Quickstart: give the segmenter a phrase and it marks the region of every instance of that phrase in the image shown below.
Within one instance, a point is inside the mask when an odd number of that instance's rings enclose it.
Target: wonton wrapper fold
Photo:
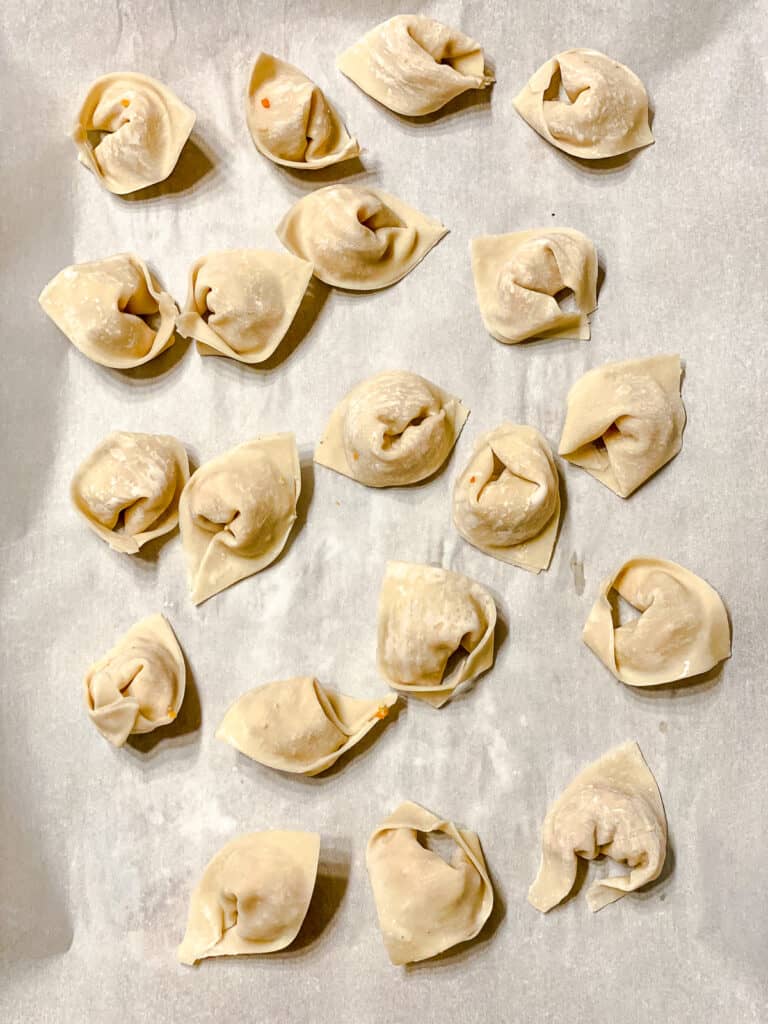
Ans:
[[[227,843],[210,861],[191,897],[187,929],[177,954],[179,961],[189,965],[208,957],[271,953],[289,946],[297,936],[309,907],[316,880],[321,837],[315,833],[288,831],[266,831],[243,835]]]
[[[283,433],[258,438],[240,445],[202,465],[189,479],[179,501],[179,522],[193,600],[197,605],[237,582],[266,568],[282,551],[296,519],[296,507],[301,488],[301,476],[298,452],[293,434]]]
[[[506,423],[479,437],[471,459],[454,486],[452,510],[454,524],[461,535],[471,544],[492,557],[536,573],[548,568],[556,540],[560,516],[559,475],[548,443],[536,428]]]
[[[169,622],[160,613],[143,619],[132,626],[108,653],[88,670],[84,680],[84,704],[91,720],[102,735],[115,746],[122,746],[131,734],[144,734],[175,721],[184,698],[186,673],[183,655]]]
[[[407,275],[448,231],[440,222],[426,216],[396,197],[377,189],[335,184],[311,192],[288,210],[276,230],[279,239],[295,255],[313,263],[315,276],[328,285],[353,290],[374,290],[392,285]]]
[[[378,722],[387,717],[389,708],[398,700],[394,693],[377,700],[363,700],[352,698],[325,687],[312,677],[299,677],[263,685],[244,694],[228,709],[216,733],[218,739],[225,741],[250,758],[271,768],[312,777],[328,769],[345,753],[357,744]]]
[[[459,686],[475,679],[492,665],[494,654],[494,636],[497,614],[494,600],[482,586],[465,576],[438,567],[402,562],[388,562],[380,594],[378,616],[377,661],[379,671],[392,688],[439,708],[449,701]]]
[[[214,251],[196,261],[190,271],[189,288],[184,311],[177,319],[177,329],[182,336],[195,339],[201,355],[223,355],[247,364],[257,364],[269,358],[285,336],[297,312],[309,284],[313,269],[311,264],[289,254],[255,249]]]
[[[378,25],[337,58],[337,67],[367,94],[394,112],[407,116],[419,116],[434,112],[462,93],[474,89],[484,89],[494,81],[493,75],[486,72],[484,54],[480,45],[468,36],[433,19],[415,14],[401,14]]]
[[[45,287],[39,297],[40,306],[72,343],[87,357],[98,364],[117,369],[133,368],[148,362],[174,344],[177,307],[171,296],[158,286],[143,260],[132,254],[119,254],[105,259],[69,266],[58,273]]]
[[[322,91],[296,67],[271,55],[260,53],[252,69],[246,100],[246,112],[249,130],[255,145],[263,155],[277,164],[297,169],[309,170],[322,168],[357,156],[360,151],[357,141],[349,136],[341,119]]]
[[[186,450],[177,439],[170,436],[116,431],[106,437],[77,469],[72,481],[70,491],[71,500],[90,528],[114,550],[129,554],[136,554],[144,544],[173,530],[178,523],[180,495],[190,475]]]
[[[420,376],[404,371],[385,371],[371,377],[354,387],[335,408],[314,454],[315,462],[371,487],[404,486],[422,481],[437,471],[449,456],[469,413],[457,398]]]
[[[452,822],[442,820],[415,803],[405,802],[377,827],[368,843],[366,861],[384,943],[391,962],[398,965],[424,960],[477,936],[490,915],[494,900],[493,890],[478,837],[474,832],[457,829]],[[439,854],[419,844],[418,834],[442,833],[454,841],[455,849],[449,864]]]
[[[587,49],[572,49],[558,54],[540,67],[514,101],[517,111],[537,133],[553,145],[572,156],[588,159],[599,159],[621,155],[654,142],[649,123],[648,97],[642,82],[630,69],[602,53]]]
[[[642,359],[604,365],[588,372],[575,383],[568,394],[566,416],[558,452],[568,461],[584,469],[621,497],[627,497],[680,452],[686,416],[680,393],[681,365],[679,355],[661,355]]]
[[[626,562],[615,575],[602,582],[599,596],[590,613],[583,631],[583,640],[619,681],[635,686],[651,686],[678,681],[686,681],[707,671],[731,655],[730,630],[727,614],[721,598],[710,585],[690,571],[672,562],[648,557],[638,557]],[[609,596],[612,590],[641,612],[639,617],[623,625],[615,625]]]
[[[596,293],[598,264],[594,244],[584,235],[573,229],[542,229],[479,237],[471,241],[471,261],[477,300],[484,325],[493,337],[505,344],[514,344],[533,338],[576,338],[587,340],[590,336],[589,316],[597,307]],[[566,291],[572,292],[575,309],[571,311],[559,303],[556,296]]]
[[[548,811],[542,829],[542,857],[539,872],[529,891],[528,900],[535,908],[546,913],[566,897],[575,884],[578,856],[591,861],[602,854],[630,867],[629,874],[601,878],[587,892],[587,905],[594,912],[658,878],[663,868],[667,845],[667,822],[658,786],[636,742],[630,741],[613,749],[581,772],[562,793]]]
[[[145,75],[127,72],[104,75],[92,84],[80,109],[72,135],[77,147],[80,161],[91,170],[105,187],[114,194],[123,195],[160,182],[170,176],[195,123],[195,113],[184,104],[162,83]],[[105,133],[98,143],[92,143],[88,135],[93,132]]]

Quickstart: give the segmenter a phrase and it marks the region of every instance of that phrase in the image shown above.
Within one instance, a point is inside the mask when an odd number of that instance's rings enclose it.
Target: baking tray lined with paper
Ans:
[[[418,10],[465,31],[484,46],[497,82],[417,121],[388,112],[335,70],[335,58],[378,23],[403,10],[390,3],[222,3],[207,11],[192,2],[40,5],[10,1],[2,10],[2,95],[6,325],[3,391],[2,758],[2,1019],[10,1021],[208,1020],[215,1013],[261,1020],[537,1020],[620,1014],[623,1020],[761,1021],[768,1012],[764,951],[768,943],[768,894],[755,865],[768,824],[762,622],[765,467],[763,399],[765,88],[759,12],[753,4],[549,4],[546,13],[521,4],[434,2]],[[336,180],[384,189],[450,229],[410,275],[384,291],[355,294],[314,282],[289,336],[264,365],[200,356],[183,340],[141,369],[117,372],[88,362],[48,321],[36,303],[41,288],[64,266],[123,252],[140,254],[177,302],[184,302],[190,265],[209,250],[252,247],[283,251],[274,229],[295,201]],[[440,565],[478,580],[495,597],[500,619],[494,668],[441,710],[411,699],[324,776],[294,778],[255,764],[213,736],[231,702],[257,684],[304,674],[361,699],[384,690],[376,665],[377,594],[389,559]],[[107,433],[116,429],[178,436],[196,466],[256,435],[294,431],[303,476],[298,519],[287,548],[271,567],[195,608],[190,600],[178,533],[153,541],[133,557],[110,552],[70,508],[67,490],[76,467]],[[451,490],[479,435],[506,421],[534,425],[556,449],[571,385],[593,366],[679,351],[687,419],[681,453],[626,501],[560,458],[562,522],[550,569],[535,577],[465,543],[451,524]],[[539,863],[539,830],[548,807],[582,767],[630,738],[638,741],[664,797],[671,846],[659,881],[592,916],[583,893],[608,865],[590,867],[580,893],[544,917],[525,900]],[[389,965],[365,868],[365,844],[375,827],[407,799],[479,835],[496,899],[490,919],[475,941],[407,969]],[[672,559],[706,579],[725,600],[733,628],[733,657],[719,669],[685,686],[638,689],[618,683],[579,636],[603,580],[636,554]],[[211,856],[236,834],[270,828],[321,833],[318,887],[296,943],[270,956],[212,960],[191,971],[175,962],[191,892]],[[422,485],[372,491],[311,461],[332,409],[356,383],[378,371],[403,368],[422,375],[461,400],[471,413],[445,468]],[[603,272],[589,340],[499,344],[486,332],[477,307],[468,247],[472,238],[545,226],[574,228],[594,241]],[[512,100],[544,60],[570,46],[594,47],[633,68],[649,91],[655,145],[595,169],[551,147],[516,114]],[[110,194],[78,162],[68,131],[88,85],[102,73],[138,70],[164,81],[198,116],[190,139],[169,179],[124,199]],[[187,692],[177,722],[115,750],[100,737],[82,707],[82,675],[131,624],[157,611],[169,618],[187,659]],[[277,54],[317,81],[362,147],[358,159],[310,173],[274,165],[254,148],[245,119],[244,95],[257,52]]]

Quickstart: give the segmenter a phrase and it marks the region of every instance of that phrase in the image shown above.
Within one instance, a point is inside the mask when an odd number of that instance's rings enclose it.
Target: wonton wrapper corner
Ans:
[[[562,901],[571,891],[576,879],[578,857],[591,861],[602,854],[631,868],[628,874],[606,876],[593,883],[586,896],[589,909],[595,912],[658,878],[664,866],[667,846],[667,821],[658,786],[636,742],[629,741],[613,749],[581,771],[549,808],[541,833],[542,857],[538,874],[529,891],[528,900],[537,910],[546,913]]]
[[[398,198],[379,189],[333,184],[309,193],[293,205],[284,216],[276,230],[279,239],[293,254],[314,264],[314,275],[325,284],[344,289],[366,291],[392,286],[411,272],[448,231],[440,222],[424,215]]]
[[[135,623],[103,658],[90,667],[84,679],[84,704],[91,720],[100,733],[114,746],[122,746],[131,734],[145,734],[173,722],[177,716],[184,698],[186,671],[183,654],[170,624],[161,614],[154,614]]]
[[[350,137],[341,119],[320,88],[293,65],[265,53],[259,53],[253,67],[246,98],[246,115],[251,136],[258,150],[274,163],[291,168],[307,170],[319,169],[358,156],[360,149],[356,139]]]
[[[334,409],[314,454],[314,462],[371,487],[405,486],[423,481],[436,472],[447,461],[470,411],[455,397],[421,376],[404,371],[384,371],[364,380],[353,388]]]
[[[409,801],[402,804],[375,829],[367,846],[366,861],[384,944],[391,962],[400,965],[425,960],[478,935],[493,909],[494,895],[478,836],[474,832],[457,829],[453,823],[441,819],[417,804]],[[418,834],[444,833],[456,844],[450,863],[418,841]]]
[[[505,344],[515,344],[534,338],[560,339],[571,338],[590,339],[589,315],[597,308],[597,283],[598,261],[594,245],[583,233],[567,228],[548,229],[540,228],[499,235],[480,236],[471,241],[471,262],[477,300],[484,326],[495,339]],[[570,310],[556,297],[567,291],[572,293],[575,308]]]
[[[597,51],[586,49],[572,49],[560,53],[540,66],[514,101],[514,106],[527,123],[547,141],[569,155],[589,160],[619,156],[655,142],[649,125],[648,97],[642,82],[628,67]]]
[[[497,428],[480,436],[476,441],[471,459],[456,481],[453,492],[452,511],[455,528],[467,542],[492,557],[537,574],[549,567],[558,533],[561,509],[558,472],[550,447],[538,430],[529,426],[504,423]]]
[[[412,117],[433,113],[461,94],[474,89],[483,90],[494,81],[494,76],[486,70],[483,50],[479,44],[461,32],[433,19],[415,14],[400,14],[378,25],[337,58],[337,68],[372,98],[396,113]]]
[[[301,475],[298,451],[293,433],[280,433],[248,441],[201,465],[190,478],[181,495],[179,506],[179,522],[193,602],[199,604],[239,581],[261,571],[274,561],[283,549],[297,517],[296,508],[301,489]]]
[[[250,249],[212,251],[196,261],[190,271],[188,292],[184,310],[177,319],[177,329],[182,336],[195,339],[200,355],[222,355],[247,364],[259,364],[272,355],[288,332],[308,287],[313,271],[312,264],[287,253]]]
[[[135,555],[145,543],[172,531],[178,525],[180,496],[189,478],[188,457],[183,445],[173,436],[115,431],[106,437],[77,469],[70,486],[70,497],[75,508],[83,517],[90,528],[115,551]]]
[[[148,363],[174,344],[177,307],[171,296],[160,288],[144,261],[134,254],[126,253],[63,268],[44,288],[38,299],[41,308],[71,342],[88,358],[101,365],[118,369],[128,369]]]
[[[571,387],[567,400],[567,410],[558,452],[568,461],[584,469],[619,496],[626,498],[680,452],[686,416],[680,392],[682,370],[679,354],[657,356],[603,365],[587,372]]]
[[[191,965],[204,958],[212,957],[271,953],[286,948],[295,940],[309,908],[317,876],[320,847],[319,834],[296,831],[263,831],[239,836],[222,847],[207,865],[191,897],[187,928],[177,954],[180,963]]]
[[[676,563],[649,557],[636,557],[628,561],[612,576],[602,582],[600,592],[584,627],[583,640],[619,681],[632,686],[653,686],[673,682],[687,682],[707,671],[731,655],[730,625],[725,607],[718,593],[704,580]],[[613,590],[642,614],[624,625],[616,625],[609,597]]]
[[[449,701],[460,686],[472,681],[492,666],[494,657],[494,637],[497,615],[495,602],[487,590],[470,578],[438,567],[404,562],[392,561],[387,563],[379,598],[377,644],[377,663],[379,671],[393,689],[439,708]]]
[[[94,173],[104,187],[114,194],[124,195],[165,180],[173,171],[195,123],[195,113],[188,107],[164,84],[148,76],[131,72],[119,72],[99,77],[90,87],[78,114],[72,137],[77,147],[79,160]],[[89,138],[89,133],[105,133],[95,145]]]
[[[291,773],[314,776],[328,769],[344,754],[358,744],[379,721],[385,719],[398,698],[395,693],[373,700],[356,699],[323,686],[314,677],[297,677],[260,686],[245,693],[229,707],[215,735],[250,758],[268,767]]]

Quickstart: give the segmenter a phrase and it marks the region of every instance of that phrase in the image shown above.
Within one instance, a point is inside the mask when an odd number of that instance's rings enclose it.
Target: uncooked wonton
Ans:
[[[596,309],[597,259],[594,245],[586,236],[570,228],[527,230],[504,235],[482,236],[471,241],[472,268],[477,299],[484,325],[492,336],[503,343],[512,344],[534,338],[590,338],[589,314]],[[572,297],[572,310],[568,306],[568,297]]]
[[[397,965],[424,960],[477,936],[491,913],[494,900],[493,890],[478,837],[474,832],[459,829],[451,822],[442,820],[414,802],[404,802],[375,829],[368,843],[366,861],[384,943],[391,962]],[[450,863],[427,845],[433,836],[440,833],[454,842]]]
[[[314,776],[328,769],[345,753],[359,742],[380,721],[386,718],[397,697],[393,693],[376,700],[355,699],[325,687],[312,677],[297,677],[260,686],[242,695],[227,711],[216,733],[216,737],[228,743],[247,756],[269,767],[292,773]]]
[[[285,215],[277,228],[277,234],[283,244],[296,255],[313,263],[315,276],[328,285],[353,290],[374,290],[392,285],[408,274],[448,231],[441,223],[424,215],[396,197],[377,189],[335,184],[312,192],[297,202]]]
[[[468,416],[468,411],[459,400],[422,377],[405,371],[385,371],[369,378],[352,389],[334,410],[314,455],[314,461],[371,487],[403,486],[424,480],[438,470],[447,459]]]
[[[602,53],[587,49],[572,49],[558,54],[540,67],[514,101],[516,109],[532,128],[553,145],[570,155],[587,159],[598,159],[617,156],[653,143],[649,122],[648,97],[642,82],[630,69]]]
[[[288,831],[265,831],[243,835],[227,843],[208,864],[191,897],[187,929],[177,954],[180,962],[190,965],[206,957],[272,953],[289,946],[297,936],[309,907],[316,880],[321,837],[315,833]]]
[[[317,169],[357,156],[359,152],[358,142],[349,136],[340,118],[321,90],[296,67],[273,56],[260,53],[253,66],[246,99],[246,112],[249,129],[254,142],[259,151],[275,163],[292,168],[308,170]]]
[[[730,655],[730,629],[727,614],[721,598],[708,583],[680,565],[656,558],[638,557],[627,562],[611,577],[603,581],[599,596],[592,609],[583,630],[583,640],[620,681],[635,686],[652,686],[670,682],[684,682],[710,669]],[[624,624],[616,624],[610,598],[613,591],[641,613],[638,617]]]
[[[127,194],[162,181],[170,175],[192,130],[195,120],[195,113],[179,100],[163,83],[142,74],[123,72],[103,76],[92,84],[80,109],[72,135],[77,146],[80,161],[89,168],[110,192],[120,195]],[[103,133],[99,141],[92,141],[92,133]]]
[[[667,845],[667,822],[658,786],[636,742],[629,741],[613,749],[581,772],[549,808],[542,829],[542,857],[539,872],[529,891],[529,902],[539,911],[548,912],[570,893],[576,879],[578,856],[591,861],[602,854],[631,868],[628,874],[603,877],[590,886],[586,898],[590,910],[597,911],[656,879],[663,869]]]

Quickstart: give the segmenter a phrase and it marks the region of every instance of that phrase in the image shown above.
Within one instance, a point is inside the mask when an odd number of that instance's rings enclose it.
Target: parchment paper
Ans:
[[[597,1020],[758,1022],[768,1019],[768,932],[765,624],[766,368],[764,7],[745,2],[431,3],[417,8],[468,32],[483,43],[499,82],[419,124],[389,114],[334,70],[334,55],[401,7],[393,2],[176,3],[9,0],[2,7],[3,428],[2,503],[2,978],[0,1016],[4,1021],[533,1022]],[[183,342],[140,372],[111,372],[86,361],[48,321],[35,303],[41,287],[64,265],[129,250],[145,256],[181,302],[191,261],[211,248],[280,247],[273,228],[293,201],[337,175],[289,173],[261,158],[248,137],[242,102],[251,62],[259,48],[294,62],[325,89],[365,148],[361,163],[343,166],[346,182],[377,184],[448,224],[452,232],[405,281],[378,294],[342,294],[317,285],[288,341],[264,370],[200,356]],[[375,669],[376,602],[386,558],[432,562],[465,572],[494,591],[504,623],[495,667],[464,697],[438,712],[412,702],[335,770],[309,782],[262,769],[212,738],[224,710],[244,689],[303,672],[358,696],[384,691]],[[688,421],[682,454],[626,502],[579,470],[560,464],[568,498],[551,570],[537,577],[485,557],[462,542],[450,524],[450,488],[478,433],[505,419],[535,425],[557,445],[568,388],[586,369],[607,361],[680,351]],[[109,552],[68,505],[67,486],[77,463],[113,428],[175,433],[199,463],[258,433],[295,430],[305,466],[300,525],[278,564],[196,609],[189,602],[178,535],[131,558]],[[592,917],[581,894],[544,918],[524,898],[539,862],[538,831],[547,806],[581,766],[628,738],[637,738],[661,788],[670,824],[671,852],[658,884]],[[479,832],[496,888],[496,909],[480,940],[417,968],[395,969],[386,960],[364,867],[365,842],[376,823],[406,797]],[[637,691],[616,683],[581,642],[580,631],[602,577],[639,552],[671,558],[701,574],[723,595],[733,620],[734,655],[721,671],[689,686]],[[209,962],[191,971],[174,962],[192,888],[212,853],[237,833],[269,827],[304,828],[322,832],[322,872],[307,924],[293,949],[269,957]],[[359,379],[390,366],[418,371],[463,398],[473,412],[446,471],[422,487],[373,492],[311,464],[311,450],[335,402]],[[468,251],[472,235],[541,226],[573,226],[596,240],[605,273],[591,340],[504,347],[486,335],[475,304]],[[548,146],[513,111],[512,98],[544,59],[571,45],[598,48],[631,66],[650,90],[657,144],[608,170],[589,169]],[[131,199],[113,197],[79,164],[66,132],[91,79],[118,68],[157,75],[198,112],[195,132],[171,180]],[[80,706],[82,673],[136,619],[159,609],[169,617],[188,657],[191,683],[180,722],[116,752],[100,738]]]

